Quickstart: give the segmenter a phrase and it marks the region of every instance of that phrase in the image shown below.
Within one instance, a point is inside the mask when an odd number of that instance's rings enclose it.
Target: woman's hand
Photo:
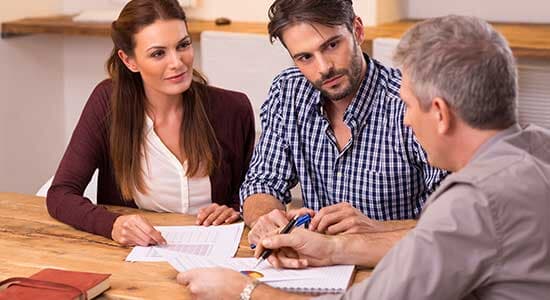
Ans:
[[[132,246],[137,245],[141,246],[156,245],[165,245],[166,243],[160,232],[153,227],[145,218],[139,215],[124,215],[117,218],[114,223],[111,235],[114,241],[126,246]]]
[[[220,205],[213,203],[206,207],[199,209],[199,212],[197,216],[196,224],[205,226],[214,225],[227,224],[235,222],[239,219],[239,213],[232,208],[225,205]]]

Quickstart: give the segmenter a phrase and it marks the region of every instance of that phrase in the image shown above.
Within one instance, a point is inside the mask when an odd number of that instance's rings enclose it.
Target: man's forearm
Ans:
[[[415,227],[418,221],[416,220],[393,220],[389,221],[383,221],[379,223],[383,226],[381,232],[407,230],[407,231]]]
[[[285,207],[278,199],[271,195],[267,194],[254,194],[245,199],[243,207],[243,218],[247,226],[252,227],[258,218],[270,212],[274,209],[279,209],[285,212]]]
[[[334,264],[352,264],[369,267],[374,267],[392,247],[408,233],[410,229],[401,229],[386,232],[372,233],[350,234],[333,236],[334,242],[335,244],[332,262]]]

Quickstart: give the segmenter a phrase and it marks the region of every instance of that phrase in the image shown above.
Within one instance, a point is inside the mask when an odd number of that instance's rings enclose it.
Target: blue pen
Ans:
[[[298,215],[293,218],[280,232],[280,234],[287,234],[291,232],[294,227],[297,227],[303,225],[307,223],[311,220],[311,218],[307,213],[306,215],[298,216]],[[272,254],[273,250],[271,249],[265,249],[261,254],[257,263],[254,268],[255,269],[265,260]]]

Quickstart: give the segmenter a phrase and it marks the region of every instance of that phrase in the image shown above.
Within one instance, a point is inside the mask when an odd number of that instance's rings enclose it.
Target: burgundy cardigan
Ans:
[[[113,223],[120,214],[107,211],[101,204],[136,207],[134,201],[123,201],[116,182],[109,152],[109,128],[108,119],[112,86],[111,80],[105,80],[97,85],[86,104],[56,173],[51,187],[48,192],[46,201],[49,214],[53,217],[78,229],[111,238]],[[239,200],[238,191],[246,173],[253,149],[255,136],[254,117],[250,102],[245,94],[208,86],[208,97],[204,103],[207,114],[222,150],[221,164],[210,177],[213,202],[239,209]],[[97,199],[99,205],[95,205],[87,198],[83,197],[83,193],[96,169],[99,169]]]

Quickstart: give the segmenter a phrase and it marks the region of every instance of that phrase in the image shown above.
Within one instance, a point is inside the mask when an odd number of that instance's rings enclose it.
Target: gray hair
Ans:
[[[427,20],[419,23],[405,33],[397,47],[394,58],[397,63],[409,77],[413,93],[417,96],[423,109],[427,109],[433,98],[442,97],[463,121],[473,128],[484,129],[504,129],[516,123],[517,117],[517,70],[514,58],[506,40],[486,22],[477,18],[451,15]]]

